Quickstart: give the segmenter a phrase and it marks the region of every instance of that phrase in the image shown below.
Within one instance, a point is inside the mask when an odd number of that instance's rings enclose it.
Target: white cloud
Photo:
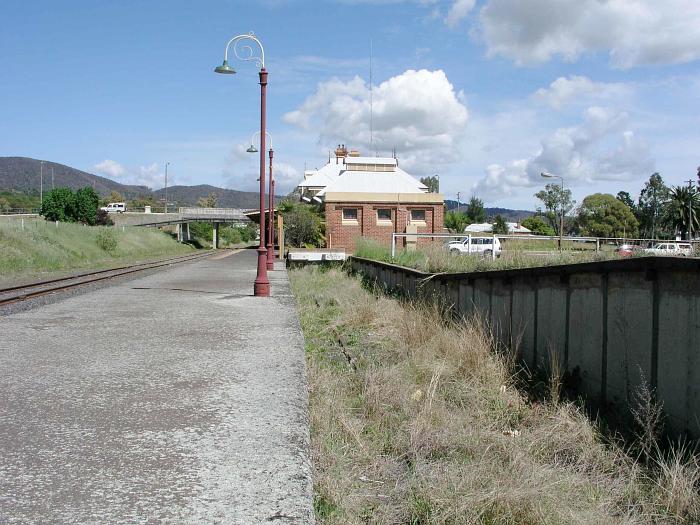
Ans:
[[[105,160],[93,166],[94,171],[101,175],[114,178],[118,178],[122,176],[126,171],[124,167],[119,163],[113,160],[109,159],[105,159]]]
[[[317,131],[319,144],[329,148],[340,142],[359,149],[366,154],[377,152],[387,154],[395,147],[402,166],[419,174],[435,172],[436,167],[454,162],[460,152],[456,146],[465,129],[468,116],[467,109],[442,70],[409,70],[389,79],[373,89],[373,142],[370,141],[370,94],[368,85],[358,76],[347,82],[336,79],[320,83],[315,93],[306,99],[300,107],[284,116],[284,120],[303,129]]]
[[[146,166],[141,166],[137,169],[129,168],[113,160],[107,159],[93,166],[93,168],[97,173],[110,178],[119,178],[121,183],[126,184],[146,186],[153,189],[163,187],[164,183],[164,175],[158,164],[154,162]],[[174,185],[174,178],[172,172],[169,175],[169,185]]]
[[[164,186],[164,174],[160,169],[159,165],[154,162],[147,166],[140,166],[138,172],[133,175],[132,180],[135,184],[144,185],[150,188],[159,188]],[[168,178],[168,185],[170,186],[175,185],[175,179],[171,170],[169,171]]]
[[[539,152],[529,158],[514,160],[503,165],[495,164],[488,166],[485,176],[472,187],[476,193],[485,197],[496,199],[515,195],[524,188],[542,185],[541,172],[547,171],[563,176],[568,184],[574,186],[578,184],[612,180],[632,180],[655,170],[648,145],[630,130],[627,114],[617,111],[600,107],[589,107],[585,113],[583,122],[574,127],[560,128],[541,141]]]
[[[682,63],[700,59],[700,3],[696,0],[545,0],[489,0],[480,12],[480,35],[487,44],[489,56],[500,55],[513,60],[519,64],[542,63],[557,55],[568,61],[573,61],[586,52],[609,52],[612,64],[624,68],[640,65]]]
[[[456,27],[471,11],[475,7],[476,0],[455,0],[449,10],[445,19],[445,23],[450,27]]]
[[[548,88],[541,88],[535,92],[534,98],[558,110],[571,103],[582,104],[598,101],[631,96],[634,90],[630,85],[619,83],[603,83],[595,82],[584,76],[577,76],[573,75],[566,78],[561,76],[552,82]]]

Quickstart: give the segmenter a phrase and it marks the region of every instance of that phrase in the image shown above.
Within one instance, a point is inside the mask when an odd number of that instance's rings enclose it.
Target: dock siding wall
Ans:
[[[562,373],[566,372],[579,391],[593,403],[627,411],[634,403],[634,393],[644,381],[653,388],[665,411],[667,428],[673,434],[700,438],[700,261],[670,258],[650,258],[463,274],[430,274],[381,262],[352,257],[352,269],[390,291],[412,298],[436,300],[451,308],[456,317],[470,319],[475,315],[493,330],[494,337],[503,344],[516,349],[519,359],[531,369],[538,368],[549,372],[554,365]]]

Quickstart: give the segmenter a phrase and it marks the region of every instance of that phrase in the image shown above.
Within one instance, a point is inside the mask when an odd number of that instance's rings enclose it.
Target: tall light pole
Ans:
[[[44,204],[43,203],[43,169],[44,161],[42,160],[40,164],[40,205]]]
[[[267,258],[266,269],[269,271],[274,270],[274,196],[275,180],[273,176],[273,145],[272,136],[269,132],[265,132],[270,141],[269,156],[269,183],[268,216],[267,239]],[[255,135],[261,134],[259,131],[253,134],[251,138],[251,146],[245,150],[249,153],[257,153],[258,150],[253,143]]]
[[[267,250],[264,243],[265,233],[265,178],[266,102],[266,92],[268,72],[265,68],[265,60],[264,49],[260,41],[251,33],[232,37],[226,45],[223,62],[221,66],[216,67],[214,71],[221,74],[236,74],[235,70],[228,65],[228,51],[232,44],[235,57],[243,61],[255,61],[259,69],[259,81],[261,89],[260,102],[261,106],[260,115],[260,146],[259,150],[260,156],[259,164],[260,176],[259,181],[260,185],[259,196],[260,228],[260,242],[258,250],[257,274],[254,285],[254,296],[270,296],[270,285],[267,274]],[[259,46],[260,56],[255,55],[253,48],[249,45],[242,46],[243,55],[239,54],[238,43],[248,40]]]
[[[171,162],[166,162],[165,165],[165,172],[164,191],[165,195],[164,196],[164,213],[167,214],[168,212],[168,197],[167,193],[168,183],[168,167],[170,163]]]
[[[461,192],[457,192],[457,212],[459,215],[460,211],[460,198]]]
[[[561,192],[562,190],[561,199],[562,197],[560,216],[560,221],[559,250],[561,251],[563,248],[563,236],[564,214],[564,204],[563,200],[564,192],[564,179],[563,177],[546,172],[542,172],[541,176],[545,178],[559,178],[561,181]]]
[[[51,183],[52,191],[54,188],[54,168],[52,165],[51,172]]]
[[[693,200],[693,183],[692,179],[687,181],[689,185],[689,198],[688,209],[689,213],[688,234],[688,240],[692,242],[693,236],[692,238],[693,218],[693,210],[692,206]]]

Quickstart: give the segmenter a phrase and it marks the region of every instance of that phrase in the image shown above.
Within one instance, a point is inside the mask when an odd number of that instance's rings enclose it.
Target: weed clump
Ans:
[[[110,229],[104,228],[99,231],[96,236],[96,242],[99,248],[106,252],[111,254],[115,252],[117,248],[118,244],[118,239],[116,233]]]
[[[605,442],[597,428],[577,405],[560,399],[557,385],[552,385],[550,397],[535,402],[516,389],[511,357],[495,349],[495,342],[478,321],[452,322],[438,306],[422,306],[401,302],[363,288],[359,281],[338,270],[322,272],[308,267],[290,272],[306,340],[310,383],[310,409],[317,521],[324,524],[399,523],[422,524],[519,524],[697,523],[700,519],[700,466],[687,450],[655,455],[649,466],[615,443]]]

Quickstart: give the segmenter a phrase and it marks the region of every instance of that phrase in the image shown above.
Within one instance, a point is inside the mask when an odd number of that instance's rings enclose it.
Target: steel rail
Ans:
[[[47,280],[0,289],[0,306],[6,305],[36,297],[77,287],[146,270],[192,261],[212,256],[215,252],[210,253],[181,256],[120,267],[77,274],[61,278]],[[2,297],[13,292],[20,292],[6,297]]]

